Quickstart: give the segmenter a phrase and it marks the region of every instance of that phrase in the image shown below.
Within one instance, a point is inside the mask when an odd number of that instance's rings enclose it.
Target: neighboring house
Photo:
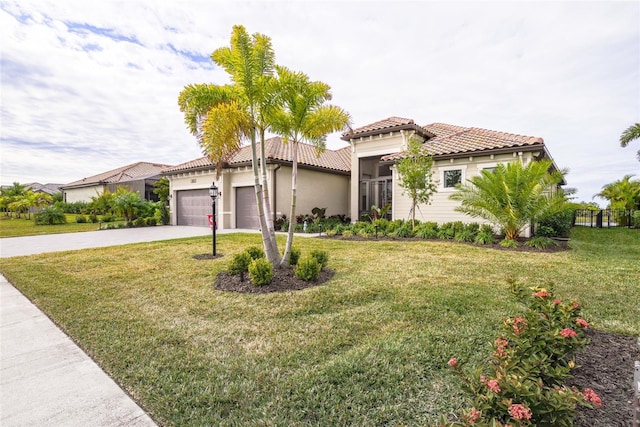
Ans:
[[[60,188],[63,184],[59,184],[53,183],[42,184],[36,182],[24,184],[25,189],[33,191],[35,193],[46,193],[53,196],[55,194],[61,191]]]
[[[450,194],[455,191],[455,185],[466,181],[483,170],[494,168],[497,164],[518,161],[524,164],[550,157],[542,138],[518,135],[509,133],[437,123],[419,127],[412,119],[392,117],[345,133],[342,139],[351,143],[351,200],[350,211],[353,219],[368,212],[373,204],[380,207],[391,204],[390,219],[407,219],[410,215],[411,200],[402,194],[403,190],[398,184],[399,178],[392,163],[401,158],[407,147],[408,140],[413,136],[421,139],[434,159],[433,178],[437,183],[438,190],[431,199],[431,204],[418,206],[415,218],[425,221],[447,222],[456,221],[470,222],[476,220],[454,210],[459,203],[449,199]]]
[[[251,160],[251,146],[245,146],[230,158],[218,176],[213,163],[206,156],[164,170],[162,175],[170,179],[170,201],[172,224],[177,225],[208,226],[208,217],[212,211],[212,202],[207,191],[214,181],[220,193],[217,203],[218,228],[224,229],[235,228],[258,229],[259,225]],[[314,207],[327,208],[326,215],[347,214],[349,207],[350,158],[349,147],[339,150],[326,150],[319,155],[313,145],[299,144],[298,165],[297,214],[309,214]],[[274,217],[289,216],[291,197],[291,145],[284,143],[279,136],[265,140],[268,187]]]
[[[145,162],[138,162],[120,168],[105,172],[60,186],[60,190],[63,191],[63,200],[68,203],[79,202],[90,202],[92,197],[96,197],[102,194],[106,190],[114,193],[119,186],[126,188],[130,191],[137,191],[144,199],[152,201],[158,201],[157,195],[153,193],[153,185],[160,178],[160,174],[162,170],[171,166],[169,165]]]
[[[433,178],[438,184],[438,191],[433,195],[431,204],[418,206],[416,219],[442,223],[451,221],[480,222],[454,210],[459,203],[448,199],[456,184],[464,182],[484,169],[494,168],[497,164],[516,161],[526,164],[532,161],[551,158],[542,138],[438,123],[419,127],[412,119],[392,117],[344,133],[341,138],[351,145],[338,150],[325,150],[318,158],[314,146],[300,144],[297,214],[309,214],[314,207],[327,208],[326,215],[344,214],[356,221],[374,206],[382,207],[391,203],[388,219],[406,219],[410,217],[411,200],[403,194],[394,164],[403,154],[411,137],[420,138],[434,159]],[[164,170],[162,174],[170,179],[172,224],[206,226],[213,207],[207,191],[214,180],[221,193],[217,206],[219,228],[259,228],[249,146],[240,149],[225,165],[218,177],[210,159],[204,157]],[[277,137],[266,140],[269,189],[274,216],[288,215],[290,205],[291,165],[290,146]]]

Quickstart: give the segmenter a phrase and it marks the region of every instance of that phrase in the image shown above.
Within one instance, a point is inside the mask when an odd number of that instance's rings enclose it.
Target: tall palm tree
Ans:
[[[620,143],[622,147],[626,147],[629,143],[636,139],[640,139],[640,123],[636,123],[625,130],[620,137]],[[640,149],[637,153],[638,160],[640,160]]]
[[[631,178],[635,175],[625,175],[622,179],[605,185],[600,192],[593,196],[595,197],[599,197],[609,201],[611,209],[628,210],[640,209],[640,181],[638,180],[631,181]]]
[[[271,130],[280,135],[286,143],[292,144],[292,178],[290,220],[287,240],[281,266],[288,266],[293,240],[294,220],[296,213],[297,189],[298,150],[300,142],[310,142],[316,147],[318,155],[326,148],[326,134],[345,129],[350,124],[350,116],[346,111],[336,106],[325,104],[331,97],[330,86],[322,82],[316,81],[310,81],[308,76],[301,72],[295,72],[281,66],[276,66],[277,74],[277,88],[276,97],[277,101],[270,113]]]
[[[553,190],[562,180],[562,172],[549,172],[552,165],[551,161],[530,162],[526,167],[518,161],[506,164],[499,164],[493,172],[487,169],[483,170],[480,175],[472,177],[467,184],[461,185],[456,192],[449,197],[462,203],[456,210],[477,218],[482,218],[504,229],[508,240],[515,240],[527,225],[545,216],[558,211],[563,205],[565,201],[562,193]]]
[[[230,46],[217,49],[211,54],[211,59],[229,74],[232,84],[223,86],[201,84],[188,86],[180,93],[179,102],[181,111],[185,113],[185,120],[190,130],[198,139],[203,148],[220,170],[227,158],[239,148],[244,140],[248,139],[251,144],[254,183],[259,219],[266,256],[273,265],[279,265],[280,257],[273,229],[267,186],[264,140],[264,132],[267,126],[263,109],[268,99],[268,88],[275,64],[270,38],[257,33],[250,36],[243,26],[234,26],[232,32]],[[259,165],[257,150],[257,140],[260,136],[261,160]],[[260,180],[260,172],[261,168],[263,179],[262,186]]]

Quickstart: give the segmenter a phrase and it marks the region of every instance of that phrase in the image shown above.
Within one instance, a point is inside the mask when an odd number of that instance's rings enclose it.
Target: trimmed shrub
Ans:
[[[441,239],[453,239],[455,236],[455,227],[454,223],[450,222],[449,222],[442,224],[439,228],[437,232],[437,237]]]
[[[500,247],[501,246],[507,248],[515,248],[519,247],[519,243],[515,240],[511,239],[504,239],[499,242]]]
[[[537,236],[525,242],[525,245],[538,249],[546,249],[550,247],[557,246],[557,244],[555,241],[548,237],[541,236]]]
[[[234,255],[228,268],[228,273],[234,275],[240,275],[241,281],[244,281],[244,274],[248,271],[249,265],[253,260],[249,254],[245,251]]]
[[[268,285],[271,281],[273,277],[273,267],[269,261],[265,258],[260,258],[252,260],[248,267],[248,270],[251,284],[255,286],[263,286]]]
[[[327,266],[329,258],[329,255],[327,251],[323,251],[318,249],[315,249],[310,252],[310,256],[316,259],[321,266],[321,268],[325,268]]]
[[[67,220],[62,209],[54,206],[50,206],[42,209],[39,213],[35,214],[34,219],[36,225],[46,225],[63,224],[67,222]]]
[[[250,256],[253,260],[259,259],[261,258],[265,258],[265,255],[264,250],[256,246],[252,246],[250,247],[249,247],[245,250]]]
[[[317,281],[321,270],[322,266],[317,260],[317,259],[309,255],[302,258],[298,263],[294,270],[294,273],[296,277],[304,281]]]
[[[556,232],[553,227],[543,225],[539,225],[536,228],[535,232],[535,236],[542,237],[552,237],[556,236]]]
[[[479,231],[480,225],[477,223],[470,223],[464,225],[462,229],[456,232],[454,239],[461,242],[474,242],[475,238]]]
[[[354,232],[352,230],[348,229],[342,231],[342,236],[345,237],[350,237],[354,236]]]
[[[543,219],[538,222],[538,226],[543,227],[541,226],[549,227],[554,230],[554,235],[545,237],[568,237],[571,228],[573,223],[573,215],[574,211],[571,207],[567,207],[562,210]]]
[[[419,225],[414,229],[414,236],[425,239],[433,239],[438,237],[437,232],[438,234],[438,224],[435,222],[426,222]]]
[[[640,228],[640,210],[638,210],[634,212],[632,216],[632,223],[633,227],[638,228]]]
[[[136,218],[133,222],[136,227],[142,227],[146,225],[146,221],[145,218],[141,217],[137,218]]]
[[[87,223],[87,218],[83,215],[77,215],[75,219],[76,221],[76,223]]]
[[[297,248],[292,247],[291,250],[290,256],[289,263],[290,266],[297,265],[301,255],[301,251]]]
[[[157,224],[157,219],[154,217],[149,217],[145,219],[147,227],[148,226],[156,226]]]
[[[110,213],[107,213],[102,216],[102,221],[106,223],[115,221],[116,219],[114,215]]]
[[[92,213],[91,215],[90,213],[88,220],[92,223],[97,223],[99,220],[96,214]]]
[[[494,234],[493,230],[491,226],[484,223],[480,228],[474,240],[475,243],[483,245],[492,244],[495,242]]]
[[[408,221],[395,230],[395,233],[396,237],[402,238],[406,238],[413,237],[414,233],[411,223]]]

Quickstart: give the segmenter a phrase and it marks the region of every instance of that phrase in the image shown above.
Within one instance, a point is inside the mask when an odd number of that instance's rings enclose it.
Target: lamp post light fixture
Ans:
[[[214,258],[217,255],[216,250],[216,230],[217,226],[216,209],[216,200],[218,196],[218,188],[214,181],[209,189],[209,194],[212,200],[212,224],[213,246],[213,254]]]

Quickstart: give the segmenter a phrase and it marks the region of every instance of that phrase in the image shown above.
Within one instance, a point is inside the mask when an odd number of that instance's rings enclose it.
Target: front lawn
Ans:
[[[425,425],[443,414],[452,416],[464,400],[458,380],[446,366],[450,357],[456,355],[478,362],[490,352],[489,343],[498,331],[503,317],[519,312],[507,291],[506,277],[513,277],[532,286],[554,281],[558,298],[577,298],[584,306],[583,314],[598,330],[640,335],[640,231],[621,229],[574,229],[572,236],[573,251],[550,253],[509,252],[444,241],[342,241],[326,239],[297,239],[295,245],[305,253],[315,248],[330,251],[329,265],[337,274],[325,285],[295,292],[264,294],[241,294],[216,291],[213,287],[216,274],[226,267],[232,255],[260,242],[258,234],[219,235],[219,250],[226,256],[213,260],[195,260],[192,256],[210,251],[210,238],[197,238],[13,258],[0,260],[0,271],[60,325],[162,425],[214,425],[218,426],[271,425],[304,426],[319,425]]]
[[[93,223],[76,223],[76,214],[65,214],[67,220],[67,224],[51,225],[36,225],[32,214],[30,220],[24,215],[20,218],[8,217],[4,216],[0,218],[0,237],[14,237],[34,235],[64,233],[88,231],[93,231],[98,230],[99,224]]]

